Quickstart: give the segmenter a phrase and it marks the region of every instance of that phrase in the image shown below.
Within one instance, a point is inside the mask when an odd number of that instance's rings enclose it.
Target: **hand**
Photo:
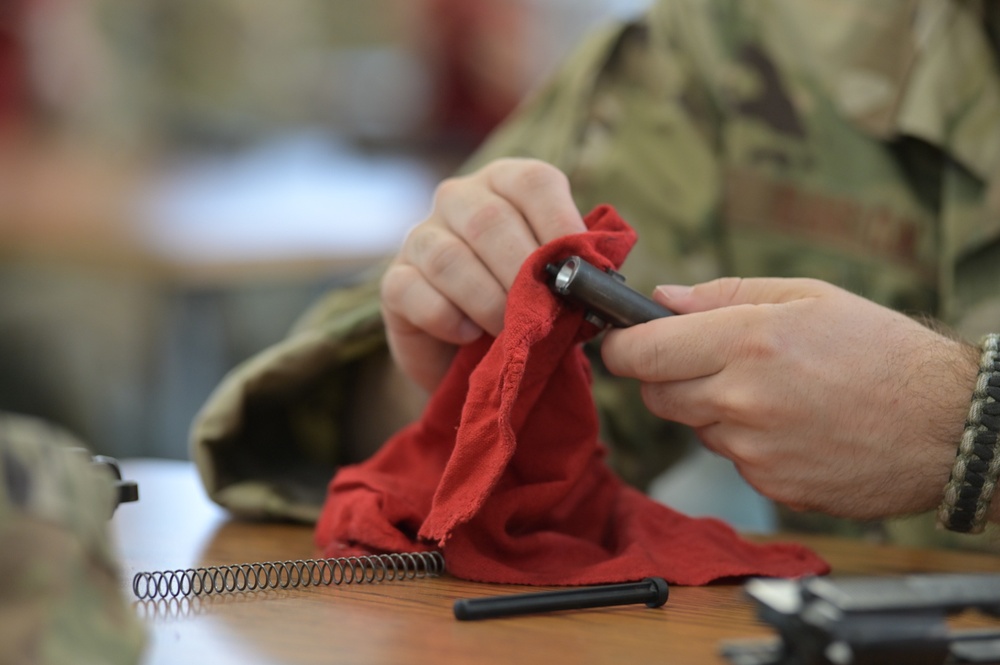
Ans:
[[[978,350],[937,333],[907,317],[825,283],[806,279],[744,279],[727,278],[692,287],[658,287],[653,297],[680,315],[608,333],[601,352],[611,372],[641,380],[644,403],[657,416],[692,426],[708,448],[732,460],[742,475],[762,494],[797,509],[817,510],[840,516],[866,519],[923,511],[937,506],[949,476],[976,378]]]
[[[432,392],[444,375],[458,345],[469,343],[485,332],[495,336],[502,330],[507,294],[524,260],[541,245],[560,236],[584,231],[586,227],[572,199],[567,178],[553,166],[535,160],[505,159],[492,162],[471,175],[444,180],[438,187],[430,216],[411,230],[381,282],[382,311],[392,355],[403,372],[425,389]]]

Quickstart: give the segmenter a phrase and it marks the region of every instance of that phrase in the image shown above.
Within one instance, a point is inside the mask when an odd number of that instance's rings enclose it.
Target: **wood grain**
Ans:
[[[455,599],[539,590],[527,587],[471,583],[446,576],[434,579],[224,595],[209,598],[133,602],[150,629],[147,664],[211,663],[215,665],[378,663],[397,665],[408,663],[517,663],[522,664],[656,662],[699,665],[726,662],[717,655],[722,640],[770,637],[773,631],[755,619],[753,608],[737,583],[701,587],[672,587],[667,605],[653,609],[639,605],[472,622],[456,622],[451,611]],[[140,502],[120,506],[113,521],[127,583],[135,572],[258,561],[285,560],[316,557],[310,526],[273,523],[250,523],[233,520],[206,499],[191,464],[165,461],[127,461],[123,466],[125,477],[140,482]],[[952,551],[909,550],[834,538],[796,535],[795,539],[815,549],[831,563],[834,575],[927,572],[1000,572],[1000,557]],[[959,619],[961,626],[992,625],[978,616]]]

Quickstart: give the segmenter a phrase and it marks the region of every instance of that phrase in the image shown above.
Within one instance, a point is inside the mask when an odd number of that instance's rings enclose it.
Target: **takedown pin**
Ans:
[[[667,600],[669,593],[668,583],[661,577],[651,577],[635,582],[586,587],[563,590],[457,600],[454,604],[454,616],[460,620],[471,620],[573,609],[580,609],[644,603],[650,608],[662,606]]]

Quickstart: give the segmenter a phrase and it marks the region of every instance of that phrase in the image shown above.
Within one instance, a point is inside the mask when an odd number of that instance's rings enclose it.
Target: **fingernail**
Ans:
[[[694,287],[682,285],[660,285],[655,288],[655,292],[661,295],[666,300],[677,300],[682,299],[690,295]]]

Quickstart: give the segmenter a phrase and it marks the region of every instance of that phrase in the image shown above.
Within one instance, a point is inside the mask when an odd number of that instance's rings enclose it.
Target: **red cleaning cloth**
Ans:
[[[635,241],[634,231],[609,207],[603,206],[587,215],[588,231],[548,243],[527,259],[509,293],[504,329],[496,339],[486,336],[462,349],[419,420],[399,432],[365,463],[340,469],[331,482],[315,538],[327,556],[441,549],[450,574],[475,581],[540,585],[571,585],[611,583],[658,575],[675,584],[698,585],[722,578],[756,575],[788,577],[827,573],[828,565],[808,549],[794,544],[757,545],[747,542],[720,520],[690,518],[654,501],[617,478],[605,463],[605,447],[597,440],[598,422],[591,391],[591,373],[580,344],[597,333],[578,308],[563,304],[548,288],[544,266],[576,254],[602,269],[619,267]]]

